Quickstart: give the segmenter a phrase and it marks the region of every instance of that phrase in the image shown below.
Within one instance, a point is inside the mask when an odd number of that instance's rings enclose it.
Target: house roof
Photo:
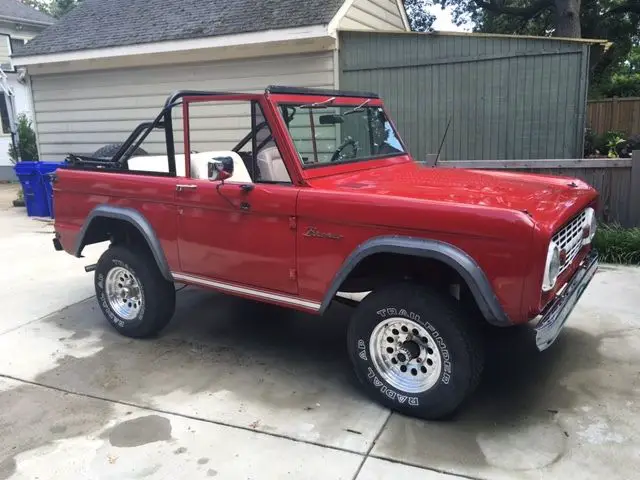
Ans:
[[[86,0],[77,7],[13,54],[17,56],[45,55],[84,50],[177,40],[201,38],[269,30],[328,24],[345,0],[108,0]]]
[[[47,14],[26,5],[17,0],[0,0],[0,19],[8,20],[19,23],[29,23],[43,25],[49,25],[54,23],[55,19]]]

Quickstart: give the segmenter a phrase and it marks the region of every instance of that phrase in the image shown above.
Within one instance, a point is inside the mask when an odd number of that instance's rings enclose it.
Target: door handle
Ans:
[[[250,209],[251,208],[249,203],[247,202],[241,202],[240,205],[240,209],[244,211],[249,211]]]
[[[197,185],[193,184],[180,184],[176,185],[176,190],[179,192],[187,190],[192,190],[192,191],[197,189]]]

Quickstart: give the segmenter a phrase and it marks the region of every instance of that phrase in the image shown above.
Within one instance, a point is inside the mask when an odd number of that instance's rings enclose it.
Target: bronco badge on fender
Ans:
[[[335,240],[339,240],[343,238],[343,235],[326,232],[322,232],[318,231],[314,226],[309,226],[303,235],[306,237],[310,237],[323,238]]]

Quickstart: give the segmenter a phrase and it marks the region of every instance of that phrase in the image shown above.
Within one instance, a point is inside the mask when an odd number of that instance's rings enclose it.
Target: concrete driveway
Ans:
[[[534,351],[517,332],[504,332],[492,339],[485,380],[468,406],[451,422],[424,422],[391,413],[366,399],[354,385],[344,346],[349,308],[336,306],[323,319],[191,288],[179,291],[176,317],[160,338],[138,342],[118,335],[107,325],[92,297],[92,276],[81,267],[96,260],[102,247],[93,247],[84,261],[52,250],[50,224],[27,218],[23,210],[5,208],[7,188],[0,186],[0,279],[0,479],[131,479],[135,478],[310,479],[374,479],[533,478],[628,479],[640,472],[640,317],[640,269],[605,266],[594,280],[557,343],[542,355]]]

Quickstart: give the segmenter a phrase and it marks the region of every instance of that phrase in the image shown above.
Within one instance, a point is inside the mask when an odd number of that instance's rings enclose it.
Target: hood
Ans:
[[[311,183],[317,188],[336,189],[385,196],[401,197],[443,203],[460,204],[512,210],[528,213],[535,222],[555,224],[583,208],[597,197],[595,190],[581,180],[566,177],[498,171],[424,167],[414,161],[391,166],[335,175],[314,179]]]

